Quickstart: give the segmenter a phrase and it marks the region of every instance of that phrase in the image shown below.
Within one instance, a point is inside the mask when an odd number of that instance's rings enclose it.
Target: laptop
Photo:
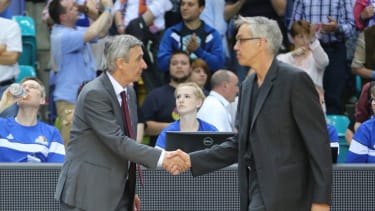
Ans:
[[[170,151],[180,149],[187,153],[212,147],[214,145],[218,145],[226,141],[230,137],[234,136],[234,132],[218,132],[206,131],[192,132],[170,131],[166,131],[166,143],[165,150]]]

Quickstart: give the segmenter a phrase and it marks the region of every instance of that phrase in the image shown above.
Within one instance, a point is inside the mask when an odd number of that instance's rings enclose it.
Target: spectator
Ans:
[[[225,59],[221,38],[219,32],[201,20],[200,15],[204,9],[205,5],[205,0],[181,0],[180,10],[183,21],[167,29],[160,43],[158,55],[158,67],[160,71],[166,72],[168,69],[168,63],[174,51],[181,50],[187,52],[190,56],[191,59],[201,58],[206,61],[211,71],[215,71],[219,69],[223,66]]]
[[[56,104],[58,116],[61,122],[61,133],[66,146],[69,141],[69,134],[76,101],[76,95],[80,84],[84,81],[91,80],[96,77],[96,65],[90,46],[88,42],[107,32],[111,22],[111,14],[112,0],[101,0],[104,10],[97,20],[85,30],[80,30],[75,27],[79,17],[78,7],[75,0],[52,0],[49,6],[49,14],[54,22],[51,34],[51,48],[53,63],[56,67],[56,80],[55,89],[53,94],[54,100]]]
[[[373,114],[371,106],[371,100],[370,102],[371,96],[370,89],[375,86],[375,82],[373,81],[371,82],[367,82],[367,83],[363,85],[360,96],[355,107],[355,119],[354,130],[356,131],[361,124],[365,121],[369,119],[370,119]]]
[[[292,23],[301,20],[307,21],[311,24],[320,24],[320,37],[319,39],[322,46],[329,58],[329,64],[324,73],[323,82],[323,86],[325,90],[325,97],[327,109],[327,114],[341,114],[343,110],[342,101],[342,97],[346,82],[350,75],[347,67],[346,58],[347,60],[345,39],[350,37],[354,29],[354,22],[352,8],[352,3],[348,0],[332,0],[328,1],[324,0],[295,0],[292,18]]]
[[[225,17],[229,22],[229,26],[228,37],[231,38],[230,46],[233,48],[235,44],[235,37],[236,31],[233,25],[234,20],[237,15],[245,17],[263,16],[277,21],[279,26],[282,31],[283,35],[283,46],[281,50],[285,50],[289,45],[287,37],[287,27],[285,26],[283,18],[286,11],[287,0],[226,0],[227,3],[225,9]],[[232,57],[232,63],[230,67],[234,70],[239,78],[240,83],[253,71],[249,71],[250,68],[239,65],[234,51],[233,49],[231,53]]]
[[[318,86],[323,87],[323,75],[326,67],[329,63],[328,56],[321,46],[319,41],[315,36],[317,29],[318,25],[309,23],[303,20],[300,20],[293,23],[290,31],[292,42],[294,45],[294,50],[288,53],[278,55],[277,58],[282,61],[295,66],[307,72],[315,84],[320,85]]]
[[[374,11],[375,2],[371,0],[356,0],[355,2],[353,11],[356,28],[361,31],[365,29],[366,27],[371,26],[373,25],[375,20]]]
[[[186,81],[189,77],[191,73],[191,65],[189,57],[187,53],[179,51],[181,52],[175,52],[170,58],[169,73],[171,78],[169,83],[155,89],[150,92],[147,96],[142,105],[142,110],[144,119],[146,124],[145,128],[145,135],[150,136],[150,141],[149,145],[154,146],[156,142],[156,139],[160,132],[171,123],[179,118],[176,108],[175,100],[174,95],[175,89],[177,85]]]
[[[238,93],[238,78],[233,72],[226,70],[219,70],[213,74],[211,80],[211,85],[212,89],[208,97],[207,97],[198,113],[198,118],[199,118],[215,126],[221,132],[234,132],[233,121],[231,113],[228,107],[230,103],[234,102],[236,97]]]
[[[198,59],[193,60],[192,65],[192,70],[191,74],[189,78],[189,81],[195,82],[203,91],[206,97],[207,95],[208,97],[209,92],[206,88],[206,83],[210,75],[210,71],[208,66],[206,62],[202,59],[198,58]]]
[[[114,22],[116,30],[116,34],[129,34],[135,36],[143,42],[144,58],[147,64],[147,68],[146,71],[142,72],[142,77],[146,90],[149,92],[155,88],[162,85],[163,74],[159,70],[158,72],[155,61],[157,56],[157,51],[162,34],[165,28],[165,23],[164,16],[165,12],[170,10],[172,7],[170,0],[117,0],[114,5]]]
[[[225,64],[227,64],[230,60],[230,53],[228,48],[227,35],[226,37],[227,31],[227,25],[228,25],[224,16],[225,10],[225,0],[206,0],[205,5],[205,7],[200,17],[202,21],[203,21],[208,25],[216,29],[219,33],[221,37],[224,53],[225,51]]]
[[[0,118],[0,162],[36,162],[40,163],[51,162],[56,163],[54,162],[63,163],[65,154],[64,143],[59,132],[55,127],[45,124],[37,119],[40,106],[45,104],[46,93],[43,84],[39,79],[33,78],[25,78],[21,83],[26,95],[16,99],[10,92],[8,88],[3,95],[0,104],[0,108],[2,109],[17,102],[19,109],[16,117],[11,117],[6,119]]]
[[[353,73],[359,75],[364,83],[369,81],[370,80],[375,80],[375,43],[373,37],[374,39],[375,33],[375,25],[372,25],[359,34],[356,45],[356,47],[353,60],[351,65]]]
[[[350,144],[349,150],[348,150],[346,159],[346,163],[375,163],[375,156],[373,152],[375,151],[375,131],[374,133],[375,125],[375,119],[372,115],[372,118],[364,122],[360,125],[356,131]],[[371,93],[371,97],[370,101],[373,114],[375,111],[375,87],[371,87],[370,91]]]
[[[177,86],[175,91],[176,105],[177,112],[179,113],[180,119],[172,123],[168,126],[162,130],[157,139],[155,147],[163,149],[165,148],[166,140],[166,131],[183,131],[187,132],[202,131],[218,131],[216,127],[198,118],[197,117],[197,112],[204,102],[205,96],[200,87],[196,83],[192,82],[188,82],[186,83],[182,83]]]
[[[19,72],[18,65],[17,61],[22,51],[22,46],[21,33],[19,25],[15,21],[0,17],[0,70],[0,97],[8,87],[8,86],[14,82]],[[14,117],[17,112],[17,106],[15,104],[0,113],[0,117]],[[1,4],[3,6],[8,5],[2,1]]]

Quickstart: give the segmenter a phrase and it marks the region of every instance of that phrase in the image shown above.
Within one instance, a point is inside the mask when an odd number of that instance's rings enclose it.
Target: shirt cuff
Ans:
[[[162,167],[163,162],[164,160],[165,154],[165,150],[162,150],[162,152],[159,158],[157,165],[157,167]]]

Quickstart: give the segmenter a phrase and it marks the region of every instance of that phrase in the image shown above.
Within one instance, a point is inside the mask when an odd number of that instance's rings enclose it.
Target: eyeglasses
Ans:
[[[238,38],[236,39],[236,43],[239,42],[237,43],[241,44],[246,41],[253,40],[261,39],[261,37],[252,37],[250,38]]]

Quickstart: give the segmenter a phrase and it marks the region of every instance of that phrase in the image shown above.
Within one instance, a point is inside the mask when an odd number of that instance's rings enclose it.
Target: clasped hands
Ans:
[[[173,175],[177,175],[189,169],[191,166],[190,156],[186,153],[179,149],[175,151],[166,151],[162,166],[163,168]]]

